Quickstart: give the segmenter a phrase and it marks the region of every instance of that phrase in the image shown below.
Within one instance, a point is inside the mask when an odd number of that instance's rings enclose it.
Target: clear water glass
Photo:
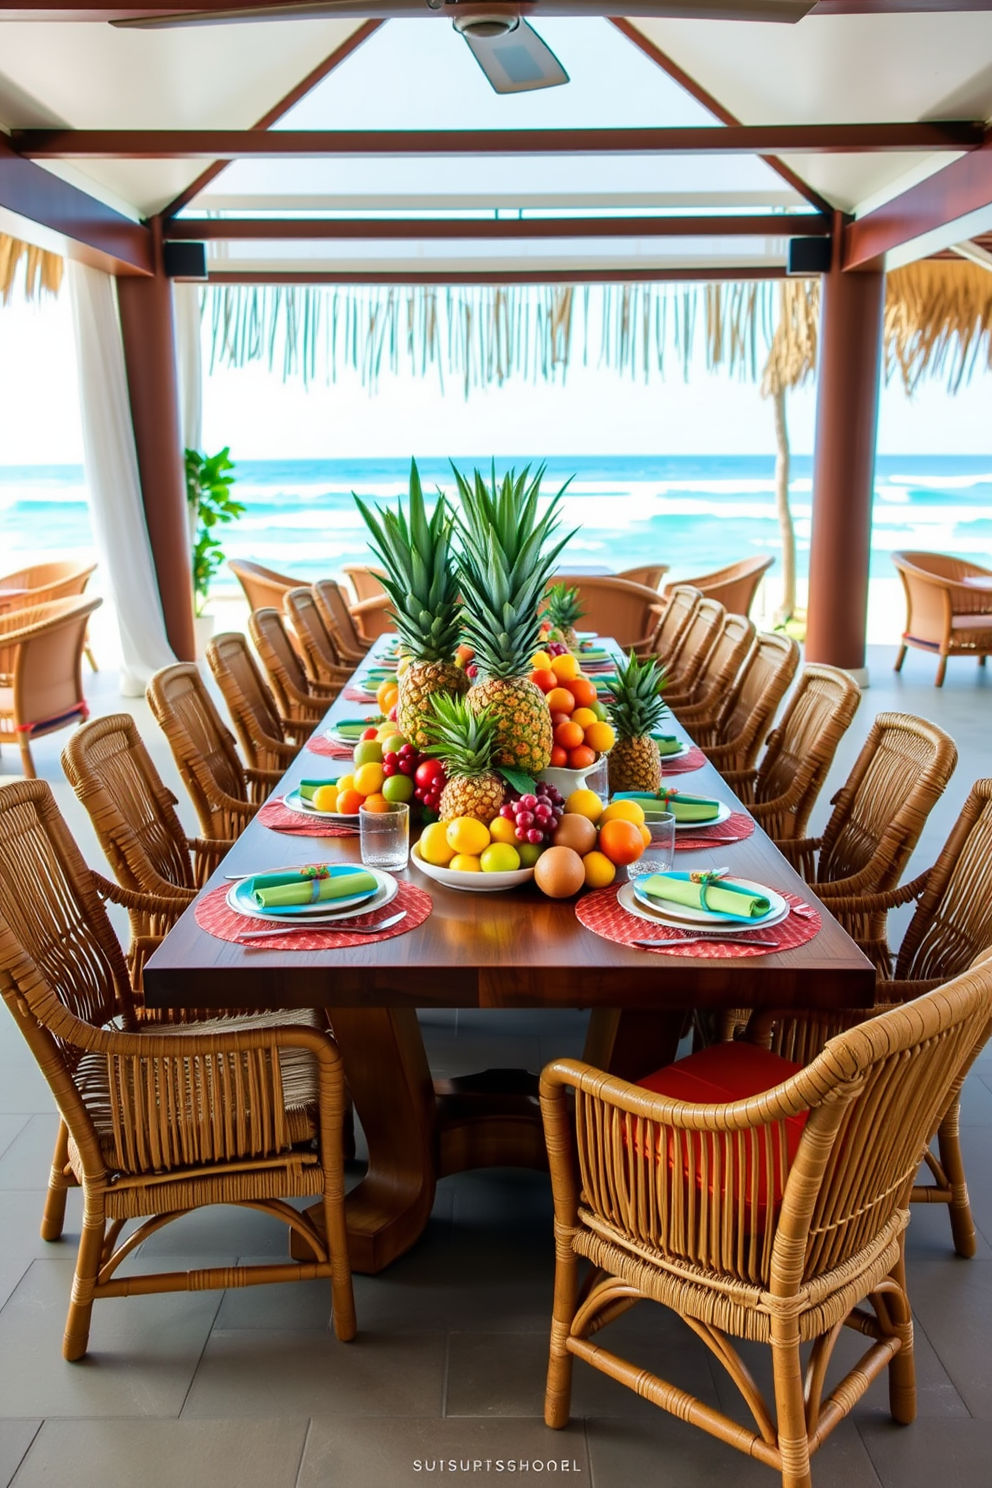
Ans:
[[[637,874],[666,873],[671,871],[674,865],[675,845],[675,827],[676,819],[674,813],[666,811],[651,815],[645,822],[651,834],[651,843],[634,866]]]
[[[367,867],[393,871],[407,867],[409,852],[409,806],[405,803],[388,803],[388,809],[375,811],[361,805],[359,811],[360,845],[362,863]]]
[[[609,800],[609,780],[607,755],[603,753],[593,767],[585,773],[584,789],[591,790],[605,802]]]

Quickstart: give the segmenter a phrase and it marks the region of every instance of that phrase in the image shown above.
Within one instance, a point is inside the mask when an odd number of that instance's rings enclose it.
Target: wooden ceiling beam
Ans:
[[[12,146],[27,160],[107,160],[299,158],[454,155],[459,156],[678,154],[735,155],[794,153],[962,152],[982,145],[985,125],[970,121],[818,125],[738,125],[697,127],[536,130],[374,130],[368,131],[278,130],[143,130],[39,129],[16,131],[10,136]]]
[[[245,8],[252,0],[231,0],[210,5],[209,0],[132,0],[129,4],[100,5],[92,0],[8,0],[0,5],[0,14],[6,18],[28,20],[43,15],[74,21],[112,21],[129,18],[176,15]],[[819,16],[878,14],[896,15],[924,12],[986,12],[992,9],[992,0],[815,0],[808,14]],[[639,15],[649,18],[666,15],[663,0],[521,0],[520,9],[530,20],[557,16],[584,17]],[[450,4],[434,12],[423,7],[422,0],[354,0],[350,6],[343,0],[335,16],[364,19],[373,13],[380,18],[450,18]],[[274,8],[281,0],[257,0]],[[283,0],[290,14],[295,0]],[[720,8],[715,0],[710,6],[711,15]]]
[[[185,218],[173,220],[166,229],[169,239],[191,241],[488,240],[778,236],[829,236],[832,223],[818,214],[770,214],[611,217],[441,218],[339,218],[335,219],[263,218]]]
[[[258,285],[315,285],[320,286],[383,285],[400,287],[414,285],[614,284],[618,283],[752,281],[778,280],[786,277],[785,266],[762,266],[748,267],[661,268],[646,266],[631,268],[553,268],[450,271],[410,271],[399,269],[380,271],[322,271],[312,270],[277,272],[265,270],[220,270],[210,273],[208,283],[215,285],[253,284]]]

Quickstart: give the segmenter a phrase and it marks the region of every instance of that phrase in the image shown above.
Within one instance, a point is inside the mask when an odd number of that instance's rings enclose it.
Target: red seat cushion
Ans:
[[[636,1082],[640,1087],[679,1101],[703,1105],[731,1103],[764,1093],[797,1073],[803,1067],[765,1049],[743,1042],[720,1042],[656,1071]],[[689,1175],[691,1152],[697,1184],[701,1182],[701,1162],[704,1143],[720,1144],[722,1152],[709,1151],[711,1174],[717,1158],[725,1186],[727,1175],[740,1174],[739,1158],[734,1149],[744,1141],[744,1203],[749,1210],[755,1205],[762,1216],[767,1206],[769,1170],[772,1176],[773,1204],[781,1203],[784,1180],[795,1157],[808,1113],[803,1112],[785,1119],[785,1163],[781,1161],[778,1127],[769,1127],[751,1136],[731,1132],[684,1134],[682,1143],[683,1169]],[[754,1153],[759,1154],[757,1184],[752,1181]]]

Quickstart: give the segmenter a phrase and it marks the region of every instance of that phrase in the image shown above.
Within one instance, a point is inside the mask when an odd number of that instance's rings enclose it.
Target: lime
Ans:
[[[410,776],[398,774],[386,778],[382,787],[382,794],[388,802],[407,802],[412,798],[415,788],[415,782]]]
[[[382,741],[382,751],[384,756],[390,753],[399,753],[400,749],[408,742],[399,732],[394,732]]]
[[[369,764],[380,764],[383,757],[383,749],[381,744],[375,740],[361,740],[354,749],[354,761],[357,767]]]
[[[547,844],[520,843],[517,850],[521,868],[533,867],[544,850]]]
[[[519,852],[508,843],[495,842],[485,849],[481,855],[480,861],[483,872],[508,872],[517,871],[521,865]]]

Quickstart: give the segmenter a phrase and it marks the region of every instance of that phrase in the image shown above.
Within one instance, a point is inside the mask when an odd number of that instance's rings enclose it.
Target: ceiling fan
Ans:
[[[809,12],[817,0],[618,0],[519,0],[400,0],[285,0],[275,3],[268,4],[117,19],[110,23],[121,28],[156,29],[297,19],[396,18],[436,15],[449,16],[456,31],[462,36],[494,90],[501,95],[563,85],[570,79],[557,57],[523,16],[539,10],[543,16],[612,16],[796,22]]]

